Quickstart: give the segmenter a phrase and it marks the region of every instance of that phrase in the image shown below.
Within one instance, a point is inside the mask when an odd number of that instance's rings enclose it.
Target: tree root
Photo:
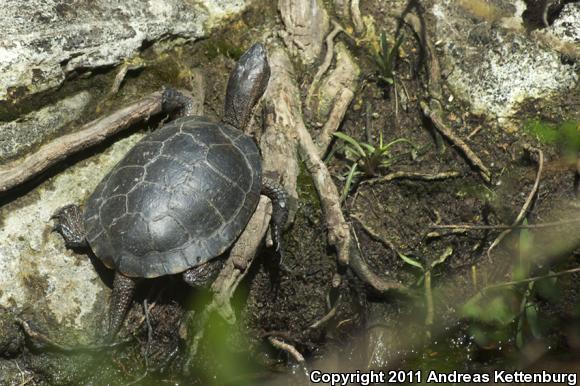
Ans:
[[[317,72],[314,77],[308,90],[306,99],[305,106],[310,109],[311,107],[311,101],[314,94],[317,90],[321,81],[322,77],[326,72],[330,68],[334,54],[334,39],[339,33],[344,31],[342,27],[335,21],[332,21],[333,29],[327,36],[325,40],[326,44],[326,52],[325,57]]]
[[[244,278],[268,228],[271,214],[271,205],[269,199],[262,196],[257,208],[245,229],[230,252],[230,256],[225,263],[217,278],[211,286],[213,297],[209,305],[205,307],[199,316],[190,313],[182,322],[189,325],[188,330],[194,333],[189,339],[184,368],[185,373],[189,373],[198,351],[200,342],[204,335],[206,325],[213,312],[218,312],[223,319],[230,324],[235,324],[236,318],[230,303],[230,300],[242,279]]]
[[[350,5],[351,16],[355,32],[358,35],[362,35],[365,31],[365,26],[361,16],[360,7],[360,0],[351,0],[351,7]]]
[[[350,266],[359,278],[373,289],[376,293],[383,295],[389,294],[395,291],[405,294],[410,294],[409,290],[402,284],[395,282],[388,281],[380,277],[373,272],[364,261],[362,255],[356,233],[353,229],[352,234],[357,246],[352,246],[351,261]]]
[[[339,95],[336,97],[328,118],[317,138],[316,142],[318,149],[318,153],[322,158],[326,153],[328,148],[333,138],[334,134],[338,129],[343,120],[349,106],[354,97],[354,92],[347,88],[343,88]]]

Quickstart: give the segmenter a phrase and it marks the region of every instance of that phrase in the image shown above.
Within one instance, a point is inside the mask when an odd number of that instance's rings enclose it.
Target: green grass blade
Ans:
[[[341,204],[345,200],[350,190],[354,177],[356,173],[358,164],[357,163],[353,163],[350,168],[340,199]]]
[[[333,135],[340,139],[346,142],[354,147],[361,157],[365,156],[366,154],[365,152],[357,140],[341,132],[337,132]]]
[[[399,257],[405,262],[410,265],[420,269],[420,270],[424,271],[424,269],[423,265],[419,262],[399,252],[398,253]]]

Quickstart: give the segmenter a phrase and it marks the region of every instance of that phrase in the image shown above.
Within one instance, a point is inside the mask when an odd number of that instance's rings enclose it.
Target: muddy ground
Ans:
[[[120,336],[131,340],[118,348],[89,352],[62,353],[24,336],[9,312],[0,313],[1,329],[14,332],[0,340],[0,372],[21,373],[21,384],[122,384],[138,380],[138,384],[286,384],[307,383],[303,368],[288,353],[270,345],[269,336],[293,345],[307,360],[306,369],[389,369],[396,368],[471,371],[498,368],[567,369],[580,358],[579,272],[508,287],[493,293],[482,291],[488,285],[530,276],[542,276],[579,267],[579,244],[564,244],[579,232],[578,224],[514,231],[489,258],[485,252],[500,231],[496,229],[452,231],[430,227],[434,224],[512,224],[535,182],[538,160],[523,150],[526,144],[543,150],[545,160],[538,193],[527,216],[528,225],[558,220],[562,214],[579,213],[575,144],[544,141],[534,127],[562,130],[563,124],[574,125],[577,137],[580,123],[580,86],[563,96],[522,103],[513,121],[521,129],[508,131],[490,117],[476,115],[443,84],[444,120],[489,167],[495,179],[487,185],[455,147],[441,137],[422,113],[418,102],[426,97],[427,76],[419,43],[410,29],[403,25],[404,38],[397,61],[394,85],[380,80],[377,62],[368,46],[344,36],[339,38],[352,51],[360,67],[362,80],[340,129],[359,141],[377,145],[381,134],[386,142],[405,137],[416,146],[395,145],[392,149],[393,166],[355,181],[342,207],[356,235],[356,247],[374,273],[386,280],[401,283],[412,290],[408,293],[377,294],[351,270],[337,265],[335,252],[327,246],[321,208],[311,179],[303,165],[299,181],[299,202],[295,220],[284,236],[284,259],[264,247],[233,300],[239,322],[232,327],[215,316],[204,336],[194,378],[182,378],[180,366],[188,336],[180,325],[186,310],[200,310],[209,300],[209,293],[193,292],[175,278],[158,279],[142,285]],[[102,102],[93,116],[85,116],[79,125],[166,84],[186,88],[192,67],[202,73],[206,84],[205,115],[218,120],[221,113],[227,74],[246,47],[279,24],[276,7],[267,3],[250,7],[240,18],[207,40],[183,44],[161,56],[152,48],[145,48],[141,56],[149,63],[144,68],[129,73],[117,96],[102,95]],[[431,173],[455,171],[459,176],[438,181],[402,180],[371,184],[362,182],[395,171]],[[340,191],[345,185],[345,174],[352,163],[337,139],[326,162]],[[558,241],[566,247],[540,265],[522,262],[531,251],[548,254]],[[387,11],[376,1],[363,2],[361,12],[379,21],[387,20]],[[96,85],[110,83],[117,71],[113,67],[89,79]],[[91,155],[109,146],[116,138],[95,150],[64,162],[55,171],[70,163],[87,162]],[[298,84],[308,85],[315,69],[309,66],[299,73]],[[428,270],[434,302],[431,308],[425,290]],[[111,286],[112,275],[95,261],[105,283]],[[478,294],[484,299],[465,310],[464,303]],[[392,21],[383,25],[388,36],[392,36],[396,23]],[[3,198],[4,206],[21,205],[13,198]],[[336,273],[343,275],[341,284],[334,288],[332,282]],[[136,128],[132,131],[154,129],[155,122]],[[332,316],[319,326],[311,326],[332,311]],[[147,319],[142,309],[145,299],[151,308]],[[312,133],[317,131],[315,122],[307,122]],[[443,261],[423,271],[417,266],[428,267],[439,259]],[[399,256],[399,252],[418,264],[411,264]],[[96,325],[94,333],[97,337],[104,326]],[[34,184],[18,194],[31,193]],[[32,325],[42,331],[42,320]],[[74,84],[72,78],[62,91]]]

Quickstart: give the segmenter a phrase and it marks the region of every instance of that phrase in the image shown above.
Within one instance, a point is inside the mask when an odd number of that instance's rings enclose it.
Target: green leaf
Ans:
[[[462,311],[463,315],[472,319],[488,323],[497,323],[501,325],[506,326],[513,321],[516,316],[514,312],[509,305],[509,301],[504,296],[498,295],[494,297],[482,297],[477,295],[464,304]]]
[[[350,168],[340,199],[341,202],[344,202],[350,190],[352,183],[354,177],[357,170],[358,165],[357,163],[353,163]]]
[[[404,37],[403,35],[400,35],[393,46],[388,53],[388,55],[386,58],[386,62],[387,71],[391,74],[393,74],[394,70],[394,63],[396,59],[399,55],[399,49]]]
[[[333,135],[340,139],[346,142],[354,147],[361,157],[366,155],[365,151],[363,149],[359,143],[358,141],[344,133],[340,132],[337,132]]]
[[[371,154],[375,152],[376,151],[375,147],[372,146],[366,143],[360,142],[362,143],[358,143],[367,150],[367,154]]]
[[[382,147],[382,149],[388,149],[394,145],[400,143],[406,143],[410,144],[413,148],[416,148],[415,144],[411,141],[405,138],[399,138],[389,143]]]
[[[423,265],[419,262],[399,252],[398,253],[399,257],[405,262],[410,265],[420,269],[420,270],[424,271],[424,269]]]
[[[529,301],[526,305],[525,312],[526,318],[532,334],[535,338],[539,338],[542,336],[538,316],[538,310],[536,304]]]

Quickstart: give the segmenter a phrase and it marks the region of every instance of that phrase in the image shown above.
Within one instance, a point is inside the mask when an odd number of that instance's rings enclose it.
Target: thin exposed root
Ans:
[[[326,43],[326,52],[325,57],[317,72],[314,77],[308,90],[305,104],[309,109],[311,106],[311,101],[314,94],[318,88],[323,75],[327,72],[331,65],[334,54],[334,40],[337,35],[344,30],[336,21],[332,21],[333,29],[327,36],[325,41]]]
[[[434,181],[447,179],[452,178],[456,178],[460,176],[460,173],[455,171],[442,172],[433,174],[416,172],[410,172],[400,171],[398,172],[394,172],[387,175],[376,178],[365,180],[360,183],[360,185],[373,185],[387,182],[398,179],[410,179],[415,180]]]
[[[15,321],[20,325],[27,336],[33,340],[40,342],[54,350],[66,353],[80,352],[95,351],[99,351],[114,348],[128,343],[132,341],[131,339],[99,345],[73,346],[64,345],[54,341],[43,334],[32,329],[26,321],[20,318],[16,318]]]
[[[537,148],[533,148],[528,146],[526,150],[536,152],[538,156],[538,168],[535,179],[534,184],[531,190],[518,215],[513,223],[511,228],[507,229],[498,236],[493,242],[490,246],[487,251],[487,255],[491,260],[491,251],[512,231],[513,227],[519,226],[523,222],[536,195],[538,191],[539,186],[543,169],[544,157],[542,150]]]
[[[349,227],[344,217],[340,204],[340,198],[338,191],[326,166],[319,156],[319,152],[310,135],[304,126],[303,122],[297,122],[296,127],[300,149],[300,153],[305,163],[306,167],[312,176],[314,185],[320,199],[324,214],[328,235],[328,243],[336,248],[339,263],[345,266],[349,264],[349,256],[350,236]]]
[[[339,96],[335,100],[331,111],[328,118],[316,140],[319,151],[319,155],[322,157],[326,154],[328,147],[333,138],[334,134],[338,129],[343,120],[347,110],[354,96],[354,92],[347,88],[343,88]]]
[[[371,287],[375,291],[380,294],[386,294],[391,293],[394,291],[407,294],[408,290],[405,286],[399,283],[387,281],[376,275],[366,264],[363,260],[356,232],[353,229],[353,237],[356,243],[356,248],[351,248],[353,251],[351,258],[351,262],[350,266],[360,279]]]
[[[134,380],[124,385],[128,386],[136,384],[146,378],[149,372],[149,353],[151,345],[152,337],[152,327],[150,321],[149,312],[150,310],[148,304],[147,299],[144,299],[143,304],[144,317],[148,328],[147,333],[147,342],[144,356],[145,366],[145,371],[141,376]]]
[[[271,344],[275,347],[286,352],[292,356],[297,363],[301,364],[305,364],[305,359],[303,355],[292,345],[284,342],[272,336],[268,337],[268,339]]]
[[[355,32],[358,35],[362,35],[365,31],[365,26],[361,15],[360,8],[360,0],[351,0],[351,6],[350,8],[351,12],[351,16]]]
[[[471,165],[475,167],[478,171],[483,180],[487,183],[491,183],[491,171],[485,166],[481,160],[464,141],[454,134],[453,131],[444,124],[438,113],[431,110],[426,102],[421,102],[421,107],[424,115],[431,120],[434,126],[439,132],[441,134],[455,146],[460,149]]]
[[[492,289],[504,287],[512,286],[525,283],[533,282],[544,279],[557,277],[561,276],[575,273],[580,272],[580,267],[576,268],[554,273],[550,273],[546,275],[532,277],[520,280],[505,282],[500,283],[487,286],[481,290],[483,292]]]
[[[320,327],[324,325],[334,318],[336,316],[338,307],[340,303],[341,297],[342,296],[339,296],[335,304],[329,311],[325,316],[313,323],[307,328],[311,329],[315,329]]]
[[[464,230],[464,231],[471,230],[502,230],[525,229],[537,229],[555,227],[567,225],[580,223],[580,219],[571,219],[567,220],[563,220],[551,222],[532,224],[525,224],[507,225],[503,224],[497,225],[485,225],[463,224],[432,225],[431,224],[430,228],[441,229]]]
[[[367,224],[356,214],[351,214],[350,217],[358,222],[368,235],[374,240],[379,242],[396,253],[398,253],[398,250],[394,244],[389,240],[383,237],[374,229]]]

